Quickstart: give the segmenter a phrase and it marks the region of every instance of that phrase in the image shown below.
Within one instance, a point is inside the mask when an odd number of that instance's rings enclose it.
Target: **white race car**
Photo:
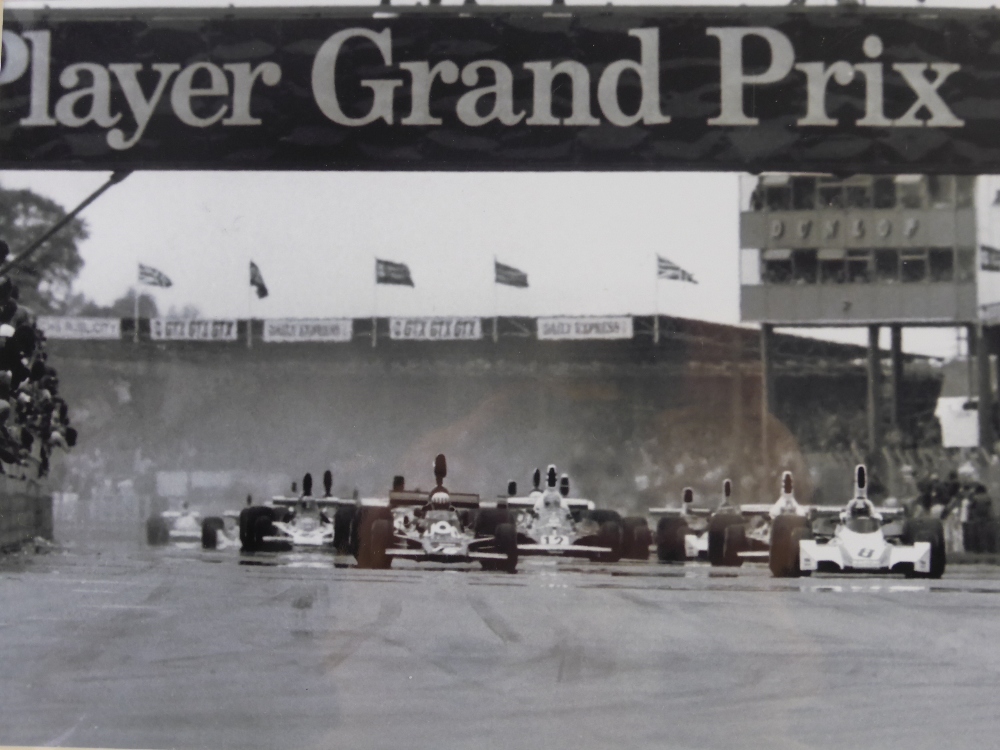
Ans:
[[[353,510],[356,505],[356,500],[342,500],[331,495],[332,475],[329,470],[324,473],[325,496],[321,498],[312,497],[312,476],[308,473],[303,477],[302,495],[296,498],[277,496],[264,505],[244,508],[239,515],[239,535],[243,551],[277,551],[298,548],[333,551],[338,541],[334,519],[327,513],[328,509],[335,514],[342,506]]]
[[[169,510],[151,515],[146,522],[146,528],[147,542],[152,546],[159,546],[174,543],[198,543],[201,538],[201,515],[196,510],[192,510],[185,500],[180,510]]]
[[[365,568],[388,568],[394,559],[450,563],[479,562],[484,569],[515,572],[518,558],[517,534],[516,529],[506,509],[480,509],[479,495],[452,493],[441,485],[447,474],[445,455],[437,455],[434,466],[437,486],[429,493],[417,491],[395,490],[389,494],[388,507],[362,507],[358,515],[358,566]]]
[[[709,518],[719,510],[694,506],[694,490],[688,486],[683,492],[683,501],[681,507],[649,508],[649,514],[657,519],[656,532],[657,559],[661,562],[682,562],[688,559],[707,559],[709,554]],[[723,497],[720,508],[728,507],[731,494],[731,482],[727,478],[723,484]]]
[[[808,575],[811,571],[901,573],[913,577],[941,578],[946,564],[943,530],[939,519],[908,520],[896,534],[886,534],[886,525],[902,514],[902,509],[879,509],[867,498],[867,472],[864,465],[858,465],[855,474],[855,495],[844,508],[829,508],[815,507],[811,509],[812,526],[796,525],[785,530],[785,524],[775,526],[771,552],[772,570],[776,576]],[[822,527],[823,518],[834,521],[832,529]]]

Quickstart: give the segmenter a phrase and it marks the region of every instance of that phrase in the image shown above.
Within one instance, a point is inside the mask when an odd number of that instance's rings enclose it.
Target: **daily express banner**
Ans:
[[[482,338],[481,320],[477,317],[431,317],[427,318],[390,318],[390,339],[397,340],[477,340]]]
[[[264,321],[263,340],[270,343],[338,342],[348,342],[352,339],[353,331],[353,319],[273,319]]]
[[[537,320],[539,340],[581,340],[604,339],[629,339],[633,337],[633,320],[631,316],[616,316],[612,317],[544,317]]]
[[[235,341],[237,337],[237,320],[171,319],[167,318],[152,318],[150,322],[151,340],[192,341]]]
[[[48,339],[58,339],[117,340],[121,338],[121,323],[119,319],[113,318],[99,318],[39,316],[38,325]]]
[[[194,9],[36,10],[6,8],[0,85],[0,168],[571,170],[583,169],[790,170],[941,172],[1000,171],[1000,18],[994,11],[850,8],[479,8],[463,6],[427,8]]]

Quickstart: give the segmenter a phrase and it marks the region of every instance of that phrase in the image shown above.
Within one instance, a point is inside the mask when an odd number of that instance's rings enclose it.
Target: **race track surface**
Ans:
[[[257,556],[176,548],[155,549],[123,542],[82,545],[0,564],[0,744],[150,748],[383,748],[397,750],[468,748],[906,748],[994,747],[1000,722],[995,696],[1000,667],[1000,568],[953,565],[940,582],[845,576],[775,581],[763,565],[720,576],[704,564],[622,563],[611,565],[523,559],[517,575],[401,564],[388,571],[359,571],[325,555]]]

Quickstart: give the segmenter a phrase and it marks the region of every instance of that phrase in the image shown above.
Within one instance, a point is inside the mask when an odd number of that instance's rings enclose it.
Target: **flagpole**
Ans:
[[[137,284],[134,297],[134,344],[137,344],[139,340],[139,290],[140,288]]]
[[[377,343],[377,328],[378,306],[378,261],[376,257],[376,278],[373,290],[373,311],[371,331],[371,341],[372,348],[375,348]]]
[[[660,337],[659,304],[658,305],[659,298],[658,294],[659,286],[659,259],[657,255],[656,262],[656,272],[654,276],[654,332],[653,330],[654,345],[658,345]]]
[[[498,294],[496,276],[496,271],[497,259],[495,254],[494,256],[494,271],[493,294],[493,306],[494,310],[493,321],[493,342],[496,344],[498,340],[498,302],[497,304]]]
[[[252,291],[253,287],[252,283],[247,286],[247,308],[248,314],[246,332],[246,341],[248,349],[252,349]],[[250,267],[249,263],[253,263],[250,260],[247,267],[249,272]]]

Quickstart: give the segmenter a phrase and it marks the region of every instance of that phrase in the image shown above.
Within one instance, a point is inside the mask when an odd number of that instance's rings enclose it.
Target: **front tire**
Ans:
[[[725,539],[726,529],[733,525],[745,526],[745,522],[741,514],[730,512],[724,512],[713,515],[709,520],[708,531],[708,557],[710,565],[716,567],[725,566]]]
[[[919,519],[909,522],[904,532],[904,541],[909,544],[916,542],[928,542],[931,546],[931,554],[930,571],[926,573],[914,573],[912,577],[938,579],[942,577],[946,566],[946,552],[943,526],[940,520],[934,519]]]
[[[746,534],[746,527],[741,524],[731,524],[725,530],[724,534],[723,557],[723,564],[728,567],[741,567],[743,564],[743,560],[739,555],[739,553],[748,549]]]
[[[645,518],[639,517],[628,517],[623,520],[624,543],[623,548],[623,558],[637,560],[649,560],[649,549],[652,542],[652,535]]]
[[[223,519],[218,517],[206,517],[202,523],[201,534],[202,549],[216,550],[218,546],[218,533],[226,527]]]
[[[387,550],[391,546],[393,533],[391,521],[381,518],[374,521],[371,526],[371,548],[370,552],[371,568],[376,569],[389,569],[393,558],[387,554]]]
[[[500,561],[499,569],[511,574],[515,573],[518,561],[517,534],[515,525],[508,523],[502,523],[496,527],[495,534],[496,545],[495,546],[496,551],[507,556],[506,561]]]
[[[664,517],[659,519],[657,526],[657,558],[659,562],[684,562],[686,558],[685,536],[688,532],[688,525],[683,518]]]
[[[769,567],[774,577],[797,577],[801,575],[799,545],[800,540],[811,537],[811,530],[808,520],[802,516],[792,515],[781,515],[773,520],[770,539]]]
[[[607,521],[601,524],[597,537],[598,546],[610,548],[610,552],[597,554],[597,560],[601,562],[620,562],[622,555],[623,530],[621,522]]]

